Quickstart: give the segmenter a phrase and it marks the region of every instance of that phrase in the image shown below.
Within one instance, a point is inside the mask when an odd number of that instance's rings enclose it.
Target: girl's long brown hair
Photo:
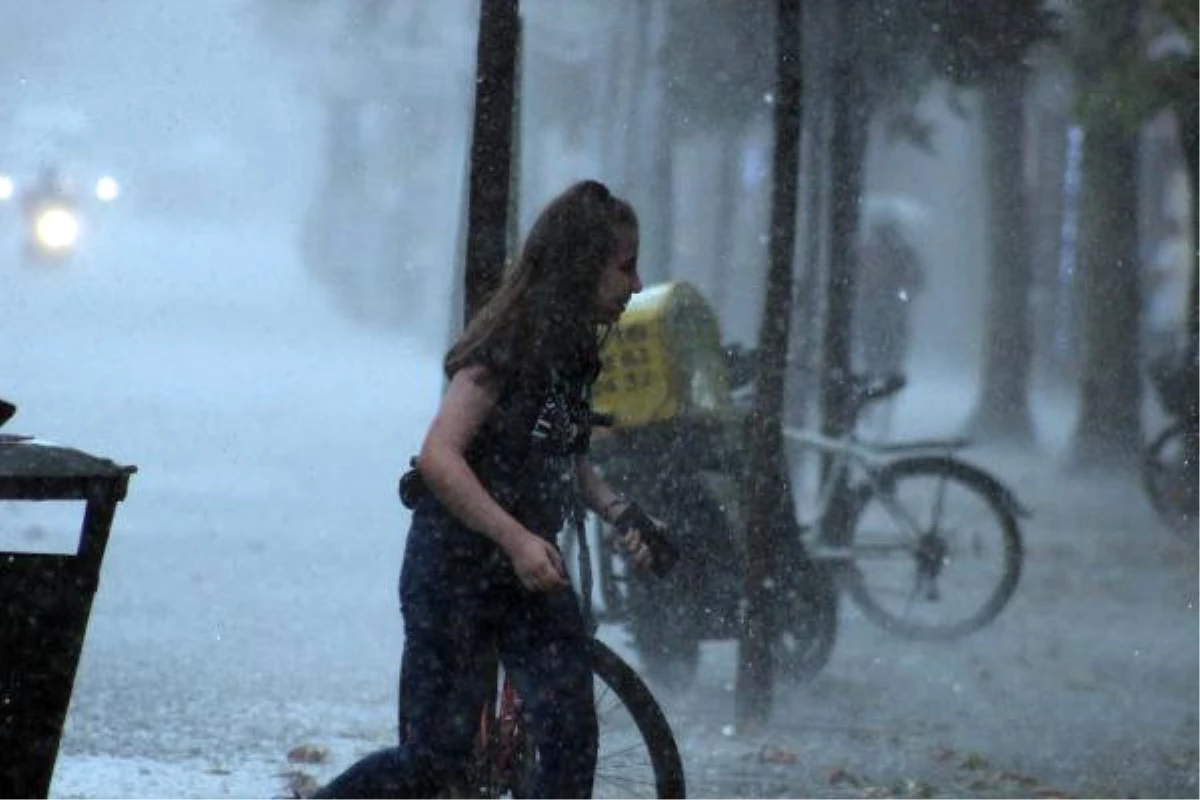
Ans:
[[[553,364],[567,364],[588,369],[597,369],[600,334],[593,314],[601,271],[615,250],[619,225],[637,226],[636,214],[627,202],[612,195],[605,185],[593,180],[584,180],[569,187],[546,205],[529,231],[517,262],[507,270],[499,287],[469,323],[445,357],[444,370],[448,377],[476,359],[482,351],[503,354],[503,364],[494,364],[509,376],[533,375]]]

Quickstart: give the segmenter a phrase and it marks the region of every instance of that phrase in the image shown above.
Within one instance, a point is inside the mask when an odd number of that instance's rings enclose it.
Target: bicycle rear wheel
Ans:
[[[890,632],[912,639],[953,639],[975,631],[992,621],[1008,602],[1016,588],[1022,564],[1022,545],[1013,502],[1005,488],[987,473],[948,456],[900,459],[876,475],[876,483],[855,510],[850,527],[852,532],[851,561],[845,572],[847,593],[869,619]]]

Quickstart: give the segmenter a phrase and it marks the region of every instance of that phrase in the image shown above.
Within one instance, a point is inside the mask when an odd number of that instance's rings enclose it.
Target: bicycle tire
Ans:
[[[1184,422],[1176,421],[1161,432],[1148,447],[1143,460],[1142,475],[1144,487],[1151,504],[1160,519],[1170,530],[1179,535],[1195,533],[1198,510],[1193,486],[1189,487],[1193,492],[1190,496],[1177,490],[1181,483],[1190,480],[1194,485],[1196,476],[1179,475],[1180,470],[1186,470],[1186,464],[1181,464],[1167,457],[1167,453],[1178,439],[1179,455],[1184,458],[1184,438],[1188,434]]]
[[[595,688],[596,717],[600,727],[599,750],[596,759],[593,798],[645,798],[649,800],[686,800],[683,762],[671,726],[654,696],[632,667],[600,640],[593,638],[590,642]],[[526,800],[532,793],[533,766],[536,755],[534,743],[519,725],[516,738],[508,744],[517,761],[502,767],[497,761],[499,738],[493,738],[476,760],[473,793],[443,794],[438,800],[459,800],[466,797]],[[497,716],[496,731],[503,724]],[[492,708],[491,714],[498,714],[498,708]]]
[[[925,518],[918,517],[924,535],[919,548],[908,542],[874,544],[862,528],[873,501],[882,499],[877,489],[865,492],[852,510],[849,528],[851,532],[851,559],[843,572],[845,590],[866,617],[885,630],[907,639],[930,640],[954,639],[977,631],[992,621],[1009,602],[1019,581],[1023,558],[1022,540],[1013,501],[1006,488],[984,470],[950,457],[930,456],[900,459],[888,465],[877,475],[880,486],[891,490],[891,499],[911,513],[909,506],[897,499],[896,487],[915,480],[932,478],[944,487],[951,487],[981,501],[980,511],[972,521],[987,518],[998,537],[1001,557],[999,573],[994,580],[982,581],[968,569],[961,569],[954,556],[966,550],[941,551],[940,547],[949,547],[944,532],[934,528],[924,532]],[[873,552],[887,549],[913,553],[913,565],[937,561],[935,579],[941,579],[941,571],[951,566],[968,589],[983,585],[992,587],[981,603],[970,608],[966,616],[947,623],[924,622],[893,610],[885,600],[887,587],[867,573]],[[911,612],[913,599],[935,602],[941,599],[937,587],[925,587],[926,597],[917,598],[918,579],[905,600]],[[952,596],[941,605],[959,608],[968,606]],[[981,541],[975,538],[972,550],[980,549]],[[895,520],[895,513],[885,509],[888,516]]]
[[[636,727],[653,773],[654,789],[654,798],[682,798],[687,795],[682,761],[673,732],[656,699],[632,667],[600,640],[591,639],[591,652],[594,674],[628,714]],[[637,797],[638,785],[632,783],[628,774],[620,774],[621,767],[629,758],[629,746],[623,744],[628,735],[606,728],[605,691],[596,686],[597,712],[600,722],[600,749],[596,773],[597,789],[609,783],[617,787],[614,797]],[[606,757],[606,745],[614,745],[611,759]],[[609,773],[609,759],[618,772]],[[601,791],[594,796],[604,796]]]
[[[779,674],[793,684],[803,684],[815,678],[830,661],[838,635],[838,593],[834,578],[826,567],[805,557],[791,560],[792,567],[784,571],[779,609],[784,616],[772,645],[774,661]]]

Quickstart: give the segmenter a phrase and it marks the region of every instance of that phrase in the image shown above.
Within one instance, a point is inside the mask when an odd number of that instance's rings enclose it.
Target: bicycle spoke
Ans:
[[[851,553],[853,567],[850,584],[852,596],[870,617],[887,628],[920,638],[945,638],[973,630],[996,614],[1012,592],[1019,569],[1020,549],[1013,518],[998,506],[985,481],[966,468],[941,460],[912,461],[872,482],[878,489],[868,498],[855,523]]]
[[[917,546],[914,542],[903,541],[893,542],[880,541],[872,538],[869,543],[855,544],[850,551],[854,560],[877,558],[895,558],[897,554],[910,554],[915,553]],[[877,531],[867,533],[868,537],[884,537],[889,534]]]

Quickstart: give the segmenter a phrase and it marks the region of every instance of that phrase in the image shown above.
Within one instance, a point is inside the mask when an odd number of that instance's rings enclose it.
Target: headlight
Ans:
[[[69,210],[62,208],[50,208],[41,212],[36,218],[34,231],[37,241],[48,250],[57,251],[69,249],[73,246],[79,236],[79,224],[75,215]]]
[[[95,192],[98,199],[104,202],[109,202],[115,200],[119,195],[120,191],[120,187],[117,181],[113,178],[109,176],[104,176],[97,181]]]

